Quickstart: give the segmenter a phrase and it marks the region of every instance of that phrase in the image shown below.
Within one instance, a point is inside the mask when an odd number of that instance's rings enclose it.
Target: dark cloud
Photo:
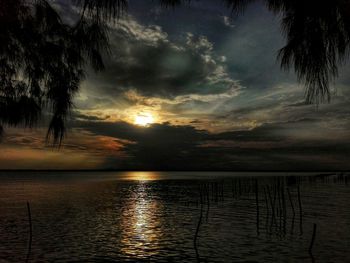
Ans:
[[[162,142],[168,141],[169,144],[176,143],[183,141],[192,141],[201,138],[207,134],[207,132],[202,130],[198,130],[191,126],[174,126],[167,123],[159,124],[153,124],[149,127],[141,127],[124,122],[81,122],[77,121],[75,125],[80,128],[94,133],[98,135],[110,136],[133,141],[141,141],[146,140],[153,141],[158,140]]]
[[[171,98],[178,95],[198,93],[201,94],[213,94],[222,92],[231,88],[237,84],[228,75],[226,71],[224,62],[212,52],[213,47],[206,37],[189,33],[176,43],[169,40],[167,33],[163,31],[161,27],[151,25],[147,26],[141,25],[131,17],[117,22],[110,30],[111,50],[111,56],[106,57],[106,70],[98,75],[94,75],[94,77],[89,77],[86,83],[91,89],[97,89],[99,93],[104,93],[110,96],[119,96],[128,89],[132,89],[136,90],[143,95]]]
[[[74,112],[73,116],[72,116],[73,118],[78,120],[93,121],[101,121],[106,120],[111,116],[107,116],[109,115],[103,117],[99,116],[94,116],[90,115],[82,114],[78,112]]]
[[[340,131],[339,136],[345,140],[341,146],[338,141],[327,137],[328,130],[324,128],[321,137],[317,133],[314,139],[309,139],[310,133],[305,138],[293,132],[304,133],[301,129],[305,123],[315,126],[315,133],[319,128],[317,120],[304,119],[299,121],[282,123],[266,124],[249,131],[238,131],[213,134],[203,130],[199,130],[191,126],[174,126],[167,123],[153,125],[147,128],[143,128],[123,122],[77,122],[78,127],[100,136],[108,136],[133,142],[125,145],[123,150],[128,157],[118,165],[125,169],[188,170],[289,170],[343,169],[348,166],[344,157],[350,150],[349,138]],[[105,163],[105,167],[114,167],[115,158],[108,158]]]
[[[134,169],[174,169],[174,167],[189,167],[191,154],[197,147],[199,143],[209,135],[206,131],[198,130],[190,126],[173,126],[166,123],[162,124],[154,124],[147,128],[143,128],[129,124],[125,122],[81,122],[76,125],[97,135],[109,136],[134,142],[125,146],[124,150],[131,158],[126,161],[123,168]],[[106,166],[114,166],[111,163]]]

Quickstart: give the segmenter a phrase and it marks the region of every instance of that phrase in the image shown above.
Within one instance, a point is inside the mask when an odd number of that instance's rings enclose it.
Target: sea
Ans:
[[[0,175],[0,262],[209,262],[350,262],[350,175],[343,173],[266,172],[262,173],[244,172],[125,172],[103,171],[96,172],[60,171],[2,171]]]

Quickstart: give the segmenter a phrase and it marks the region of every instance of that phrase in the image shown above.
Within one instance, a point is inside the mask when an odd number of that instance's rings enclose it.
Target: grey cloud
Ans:
[[[345,169],[348,165],[344,158],[350,151],[349,135],[340,131],[331,130],[325,126],[320,133],[321,126],[317,119],[304,119],[291,122],[270,124],[266,124],[251,130],[229,132],[213,134],[203,130],[199,130],[191,126],[175,126],[167,123],[155,124],[148,128],[142,128],[123,122],[80,122],[76,124],[83,129],[98,135],[109,136],[134,142],[125,145],[124,150],[128,158],[121,166],[127,169],[170,169],[201,170],[215,169],[224,170],[252,170],[297,169],[302,170],[333,169],[340,168]],[[304,138],[299,135],[306,131],[311,132]],[[108,166],[112,167],[113,159],[108,159]],[[336,141],[330,135],[338,137]],[[339,146],[339,140],[345,141]]]
[[[141,127],[124,122],[91,122],[77,121],[74,126],[84,129],[93,133],[97,135],[101,135],[113,137],[138,142],[149,141],[153,143],[163,143],[168,142],[168,144],[178,143],[185,142],[193,142],[198,140],[207,136],[207,131],[199,130],[191,126],[174,126],[167,123],[159,124],[153,124],[147,128]]]
[[[173,126],[166,123],[162,124],[154,124],[147,128],[142,128],[123,122],[116,122],[112,123],[102,122],[81,122],[77,125],[82,128],[98,135],[110,136],[134,142],[125,146],[124,150],[130,158],[124,163],[124,169],[173,169],[176,167],[185,167],[189,165],[185,163],[192,157],[192,152],[196,150],[198,145],[209,133],[196,129],[190,126]],[[112,166],[110,162],[107,166]]]
[[[111,116],[106,116],[100,117],[102,116],[97,116],[82,114],[78,112],[74,112],[73,116],[72,117],[78,120],[93,121],[101,121],[106,120]]]
[[[226,71],[224,62],[221,57],[217,56],[213,53],[213,44],[204,36],[196,36],[190,34],[180,43],[174,43],[169,40],[167,34],[158,26],[153,25],[145,26],[139,24],[130,16],[127,20],[123,20],[119,22],[111,28],[110,38],[112,46],[112,55],[106,58],[106,70],[98,75],[94,75],[86,80],[86,84],[91,89],[95,89],[101,94],[105,93],[111,96],[119,96],[128,89],[135,89],[143,95],[171,98],[180,95],[197,93],[202,94],[213,94],[223,92],[235,86],[238,88],[237,83],[231,79]]]

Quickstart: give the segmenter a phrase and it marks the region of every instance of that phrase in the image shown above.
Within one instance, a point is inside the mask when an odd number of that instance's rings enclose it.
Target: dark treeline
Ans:
[[[29,127],[34,126],[46,111],[50,117],[47,139],[56,144],[60,143],[65,133],[65,121],[72,106],[72,99],[78,91],[88,65],[92,66],[95,71],[103,70],[103,53],[109,53],[108,28],[107,23],[123,15],[128,9],[128,0],[73,0],[71,8],[78,10],[73,22],[66,22],[48,0],[0,0],[0,136],[3,131],[3,126],[13,126],[22,125]],[[349,54],[350,32],[350,0],[309,1],[295,0],[264,0],[266,7],[280,17],[282,27],[287,43],[280,51],[278,55],[282,68],[287,70],[293,68],[299,79],[306,87],[306,103],[318,103],[331,100],[329,84],[337,75],[339,66],[345,62]],[[256,1],[250,0],[223,0],[220,4],[224,4],[232,11],[232,15],[242,14],[247,6]],[[154,3],[167,8],[192,3],[186,0],[160,0]]]

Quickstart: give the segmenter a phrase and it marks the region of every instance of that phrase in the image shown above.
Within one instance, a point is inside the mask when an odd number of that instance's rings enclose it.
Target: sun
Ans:
[[[152,114],[150,113],[140,113],[135,116],[134,123],[137,125],[144,126],[144,127],[148,126],[153,123],[154,123],[154,118]]]

